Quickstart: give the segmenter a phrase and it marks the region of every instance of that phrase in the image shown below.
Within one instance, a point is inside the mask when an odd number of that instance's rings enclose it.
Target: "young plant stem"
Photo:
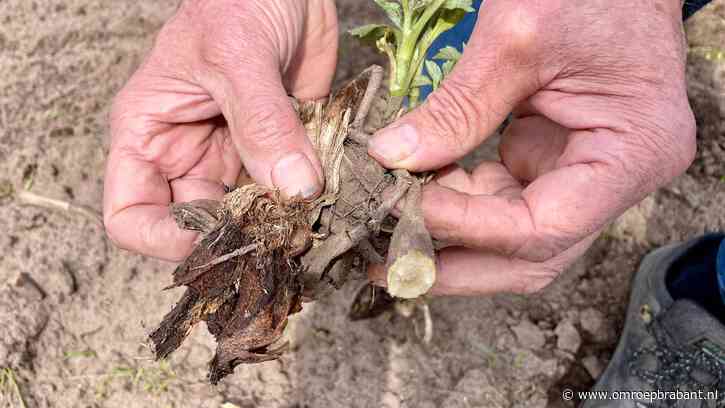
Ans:
[[[422,184],[420,180],[414,179],[405,198],[401,216],[395,228],[390,244],[386,263],[388,292],[395,297],[410,299],[416,298],[428,292],[435,282],[436,272],[435,254],[431,236],[425,225],[420,204],[422,191]]]
[[[409,94],[412,82],[419,68],[415,60],[419,60],[421,54],[424,56],[428,48],[422,49],[419,44],[420,37],[430,20],[443,4],[446,0],[437,0],[428,6],[418,20],[413,23],[413,11],[406,0],[403,5],[404,20],[401,34],[402,38],[398,45],[395,58],[391,63],[391,67],[395,67],[395,72],[391,74],[392,81],[390,87],[391,94],[394,96],[405,96]]]

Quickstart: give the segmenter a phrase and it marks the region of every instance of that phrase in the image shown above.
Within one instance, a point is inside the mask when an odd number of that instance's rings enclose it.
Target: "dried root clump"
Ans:
[[[178,348],[196,322],[204,321],[218,343],[216,354],[210,364],[210,382],[216,383],[241,363],[254,363],[278,358],[285,346],[277,346],[289,315],[301,310],[302,301],[318,299],[339,288],[349,280],[353,266],[374,262],[388,264],[391,294],[402,297],[416,297],[427,292],[436,276],[432,241],[424,225],[420,207],[421,179],[401,170],[388,171],[367,155],[366,136],[393,120],[386,96],[378,92],[382,78],[382,68],[373,66],[332,96],[328,102],[307,102],[297,104],[299,115],[321,160],[325,177],[325,190],[319,199],[309,202],[298,200],[284,201],[275,191],[253,184],[240,187],[227,194],[221,202],[206,200],[172,205],[172,212],[180,227],[202,233],[192,254],[176,270],[172,287],[187,286],[186,294],[150,336],[157,358],[164,358]],[[351,318],[377,313],[380,305],[390,304],[392,299],[381,291],[375,302],[375,288],[364,292],[372,296],[370,306],[351,312]],[[402,200],[401,222],[390,216],[390,211]]]
[[[282,350],[270,348],[281,336],[289,315],[301,310],[301,265],[295,258],[311,241],[311,232],[307,218],[310,204],[299,201],[284,203],[277,194],[254,185],[249,185],[238,189],[227,195],[222,203],[203,201],[174,205],[172,212],[181,225],[203,232],[203,237],[191,255],[175,270],[173,287],[184,286],[189,287],[181,300],[151,335],[157,358],[163,358],[179,347],[194,325],[203,320],[216,339],[218,344],[216,355],[211,363],[209,378],[212,384],[231,372],[239,363],[255,363],[277,358]]]

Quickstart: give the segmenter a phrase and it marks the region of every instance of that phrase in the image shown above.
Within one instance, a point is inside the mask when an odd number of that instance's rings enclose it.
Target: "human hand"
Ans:
[[[231,0],[197,1],[187,0],[161,31],[149,56],[117,96],[111,114],[111,143],[106,172],[104,198],[104,219],[109,237],[122,248],[168,260],[181,261],[191,250],[196,234],[178,228],[169,213],[169,202],[222,198],[224,185],[234,185],[242,165],[257,182],[278,188],[288,196],[300,195],[310,197],[318,194],[322,187],[320,164],[288,97],[288,93],[300,99],[315,99],[328,95],[336,63],[338,31],[334,0]]]
[[[473,36],[456,68],[426,103],[381,132],[372,140],[368,152],[388,167],[421,171],[445,167],[474,149],[513,111],[513,120],[503,134],[500,149],[501,162],[484,162],[470,174],[455,166],[449,166],[424,190],[423,207],[427,225],[435,238],[458,245],[439,252],[439,276],[433,292],[443,294],[532,293],[546,286],[589,247],[605,225],[651,192],[686,170],[695,154],[695,123],[686,97],[684,41],[680,0],[633,2],[626,0],[597,0],[584,2],[527,0],[515,2],[491,1],[482,6]],[[370,270],[373,281],[385,281],[381,267]]]

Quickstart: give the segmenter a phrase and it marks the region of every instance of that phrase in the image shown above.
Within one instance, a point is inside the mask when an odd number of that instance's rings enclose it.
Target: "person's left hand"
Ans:
[[[471,175],[454,166],[443,169],[436,181],[425,187],[422,203],[426,224],[434,237],[457,246],[438,253],[438,277],[432,293],[447,294],[532,293],[546,286],[589,247],[606,224],[687,168],[695,154],[695,124],[686,95],[684,41],[680,0],[637,2],[622,0],[576,2],[524,0],[515,2],[490,1],[481,8],[474,33],[454,71],[424,104],[381,132],[370,142],[369,153],[387,167],[423,171],[445,167],[477,147],[513,110],[514,114],[500,145],[501,162],[484,162]],[[371,271],[372,281],[385,281],[384,271],[379,266]]]

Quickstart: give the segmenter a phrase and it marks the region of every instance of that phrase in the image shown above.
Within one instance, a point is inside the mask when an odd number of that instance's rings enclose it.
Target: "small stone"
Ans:
[[[583,331],[591,336],[598,341],[601,341],[607,338],[609,334],[607,328],[605,317],[600,311],[593,308],[587,308],[581,312],[579,321]]]
[[[71,127],[64,127],[60,128],[52,129],[49,135],[50,138],[64,138],[73,136],[75,132],[73,128]]]
[[[571,321],[566,320],[559,323],[555,329],[555,333],[557,337],[557,348],[575,354],[581,346],[581,338],[577,330],[571,322]]]
[[[381,398],[382,406],[386,408],[398,408],[401,406],[400,399],[397,395],[389,391],[383,393]]]
[[[551,358],[545,359],[540,357],[535,353],[526,349],[511,349],[513,355],[512,366],[513,370],[512,373],[515,378],[522,381],[526,381],[541,376],[552,379],[556,377],[558,366],[558,362],[556,358]]]
[[[497,408],[510,407],[510,402],[505,387],[505,383],[501,382],[495,382],[498,378],[492,375],[489,371],[473,369],[466,372],[456,385],[454,391],[456,393],[451,395],[440,405],[446,407],[453,408],[484,407]]]
[[[602,373],[604,371],[604,367],[601,361],[595,356],[588,356],[581,360],[582,365],[586,370],[592,378],[596,380]]]
[[[651,215],[655,208],[655,201],[652,196],[648,196],[641,202],[628,210],[617,219],[610,227],[608,231],[610,235],[620,240],[633,241],[644,244],[647,244],[647,228]]]
[[[6,180],[0,180],[0,199],[11,196],[14,194],[14,187],[12,183],[10,181]]]
[[[546,341],[543,331],[537,326],[528,320],[523,320],[516,326],[511,327],[511,329],[514,333],[520,345],[523,347],[536,350],[537,349],[542,349]]]

